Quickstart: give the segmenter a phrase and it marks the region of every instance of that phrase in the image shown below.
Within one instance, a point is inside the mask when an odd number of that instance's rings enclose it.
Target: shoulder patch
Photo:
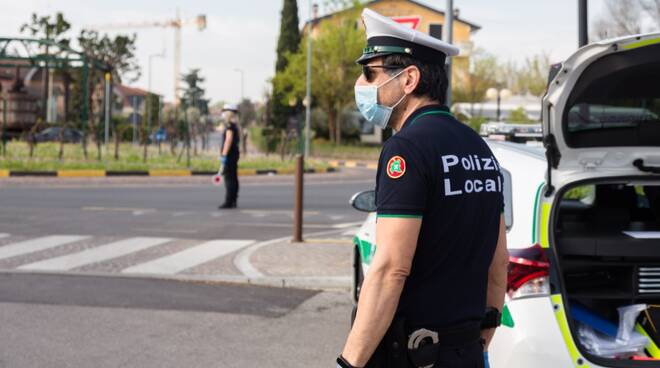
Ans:
[[[386,168],[388,177],[392,179],[398,179],[402,177],[405,173],[407,168],[406,162],[403,157],[399,156],[395,156],[390,158]]]

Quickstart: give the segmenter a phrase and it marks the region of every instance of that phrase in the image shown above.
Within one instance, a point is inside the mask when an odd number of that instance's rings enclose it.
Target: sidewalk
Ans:
[[[275,239],[256,244],[237,254],[234,258],[234,265],[244,276],[234,281],[282,287],[295,287],[315,289],[340,289],[347,290],[352,287],[353,253],[353,247],[351,237],[345,233],[341,236],[311,237],[302,243],[292,243],[290,238]]]

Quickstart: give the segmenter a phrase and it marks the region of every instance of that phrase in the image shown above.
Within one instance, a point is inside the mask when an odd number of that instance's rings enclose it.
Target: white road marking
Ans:
[[[10,235],[11,234],[4,233],[0,233],[0,239],[3,238],[9,237]]]
[[[155,209],[136,208],[120,207],[113,207],[91,206],[84,206],[86,207],[81,207],[81,210],[86,211],[115,211],[124,212],[145,211],[155,211]]]
[[[351,229],[346,231],[341,234],[344,236],[352,236],[356,235],[356,234],[359,230],[359,228],[353,228]]]
[[[161,233],[171,233],[190,234],[194,234],[198,233],[198,230],[193,230],[173,229],[151,228],[133,228],[133,230],[142,232]]]
[[[174,212],[170,215],[173,217],[178,217],[190,215],[194,212]]]
[[[165,274],[175,274],[185,270],[218,258],[243,248],[255,242],[251,240],[212,240],[179,252],[147,262],[129,267],[121,271],[123,273]]]
[[[89,236],[81,236],[73,235],[69,236],[61,235],[54,235],[52,236],[47,236],[14,243],[0,247],[0,259],[4,259],[12,257],[36,252],[48,249],[89,238]]]
[[[27,270],[68,270],[89,264],[116,258],[155,246],[171,241],[173,239],[167,238],[135,237],[107,244],[68,255],[52,258],[18,267],[18,269]]]
[[[157,211],[153,210],[136,210],[132,212],[133,216],[141,216],[147,214],[154,213]]]
[[[331,227],[338,229],[349,228],[357,226],[359,226],[364,222],[362,221],[358,221],[360,222],[344,223],[339,224],[335,224]]]
[[[261,210],[242,210],[239,212],[246,214],[272,215],[285,215],[290,214],[294,211],[290,210],[268,210],[265,209]],[[304,211],[304,215],[306,216],[311,215],[320,215],[320,211]]]

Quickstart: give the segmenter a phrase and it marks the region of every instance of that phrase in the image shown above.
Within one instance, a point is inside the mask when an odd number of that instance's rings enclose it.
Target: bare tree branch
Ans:
[[[660,0],[640,0],[640,4],[642,9],[646,12],[655,23],[659,30],[660,28]]]
[[[642,9],[640,5],[640,0],[606,0],[606,9],[605,14],[601,15],[595,22],[592,38],[598,40],[634,34],[638,34],[643,32],[642,23]]]

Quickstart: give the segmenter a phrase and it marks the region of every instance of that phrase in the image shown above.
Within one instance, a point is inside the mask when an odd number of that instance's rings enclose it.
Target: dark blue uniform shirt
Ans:
[[[398,133],[385,142],[379,161],[377,177],[376,196],[378,217],[421,218],[422,224],[410,275],[405,284],[396,315],[406,318],[411,327],[449,327],[482,319],[486,306],[488,271],[498,239],[500,217],[503,207],[503,180],[498,163],[484,140],[468,126],[456,120],[444,106],[435,105],[422,108],[412,114]]]
[[[234,163],[238,161],[240,154],[239,148],[240,140],[240,134],[237,123],[229,123],[223,133],[221,142],[223,146],[225,141],[227,132],[232,130],[233,134],[232,141],[228,152],[227,157],[228,162]]]

